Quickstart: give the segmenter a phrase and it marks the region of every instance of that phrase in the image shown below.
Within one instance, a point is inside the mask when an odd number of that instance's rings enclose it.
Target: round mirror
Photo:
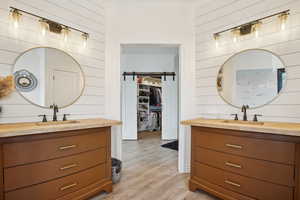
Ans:
[[[13,72],[16,90],[27,100],[31,103],[44,108],[50,108],[50,106],[56,104],[59,108],[63,108],[73,104],[82,95],[84,88],[84,74],[78,62],[68,54],[58,49],[46,47],[44,48],[39,48],[31,49],[21,54],[17,59],[13,68]]]
[[[260,107],[269,103],[277,97],[284,87],[286,83],[286,72],[284,63],[280,58],[269,51],[260,49],[253,49],[240,52],[231,57],[224,63],[219,71],[217,79],[217,88],[220,96],[229,104],[240,109],[243,105],[247,105],[251,108],[255,108]]]

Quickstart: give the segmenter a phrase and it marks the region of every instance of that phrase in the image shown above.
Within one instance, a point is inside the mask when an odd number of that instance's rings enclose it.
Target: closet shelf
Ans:
[[[147,98],[148,100],[149,96],[137,96],[140,98]]]
[[[149,105],[149,103],[139,103],[137,104],[144,105]]]
[[[148,89],[139,89],[139,91],[150,92],[150,90]]]
[[[147,112],[149,110],[145,109],[139,109],[139,111],[143,111]]]

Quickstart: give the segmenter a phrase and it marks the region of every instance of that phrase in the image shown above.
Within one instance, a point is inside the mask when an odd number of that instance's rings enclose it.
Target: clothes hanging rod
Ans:
[[[135,79],[135,77],[143,77],[147,76],[156,77],[164,77],[164,79],[165,81],[167,76],[172,76],[174,81],[175,79],[176,73],[174,72],[123,72],[124,81],[125,79],[126,81],[126,76],[132,76],[134,81]]]

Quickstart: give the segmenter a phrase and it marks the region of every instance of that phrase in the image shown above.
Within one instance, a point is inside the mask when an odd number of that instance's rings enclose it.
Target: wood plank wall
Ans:
[[[240,110],[233,108],[225,103],[219,96],[216,87],[216,78],[218,70],[225,60],[235,53],[245,49],[260,48],[270,50],[279,55],[284,61],[287,67],[288,77],[287,85],[283,93],[274,101],[270,104],[261,108],[249,111],[252,116],[255,113],[264,115],[260,120],[275,121],[300,122],[300,1],[296,0],[217,0],[213,1],[209,0],[201,0],[195,9],[196,52],[196,92],[197,112],[198,116],[214,118],[231,118],[230,113],[241,113]],[[286,31],[280,31],[280,26],[278,18],[274,18],[265,21],[261,29],[260,36],[256,39],[254,35],[243,36],[235,45],[230,33],[222,35],[218,49],[216,46],[212,34],[216,32],[278,12],[286,10],[291,8],[291,14],[289,18]]]
[[[105,115],[105,102],[104,98],[105,80],[105,46],[104,42],[105,38],[105,29],[104,6],[102,0],[0,0],[0,76],[6,75],[10,74],[14,63],[17,56],[24,51],[31,48],[41,46],[48,46],[61,49],[72,55],[81,65],[84,71],[86,80],[86,87],[83,96],[74,105],[59,111],[59,119],[63,113],[70,113],[72,119],[101,117]],[[23,15],[18,31],[13,30],[9,13],[9,5],[18,8],[82,30],[91,34],[90,35],[87,48],[83,50],[80,34],[72,32],[69,40],[67,44],[63,44],[61,36],[53,33],[49,33],[43,38],[40,32],[40,26],[36,18],[27,15]],[[7,122],[32,121],[40,120],[36,115],[43,114],[52,115],[52,111],[36,107],[27,102],[15,91],[12,95],[6,98],[0,99],[0,105],[3,107],[3,111],[0,115],[0,123]]]

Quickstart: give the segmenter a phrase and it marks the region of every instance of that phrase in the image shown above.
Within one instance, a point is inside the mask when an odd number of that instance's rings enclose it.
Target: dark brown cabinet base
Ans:
[[[198,127],[192,126],[192,148],[191,171],[191,177],[189,183],[189,190],[194,191],[200,189],[220,198],[226,200],[300,200],[300,187],[299,183],[300,177],[299,171],[300,157],[300,138],[291,136],[283,136],[276,134],[251,132],[223,129]]]
[[[2,169],[1,179],[2,177],[0,200],[17,200],[21,199],[28,200],[39,200],[43,199],[56,200],[82,200],[87,199],[96,195],[103,191],[108,192],[112,192],[111,169],[111,147],[110,143],[111,139],[110,127],[105,128],[96,128],[80,130],[41,134],[7,138],[0,139],[1,144],[0,148],[2,157],[0,165]]]

